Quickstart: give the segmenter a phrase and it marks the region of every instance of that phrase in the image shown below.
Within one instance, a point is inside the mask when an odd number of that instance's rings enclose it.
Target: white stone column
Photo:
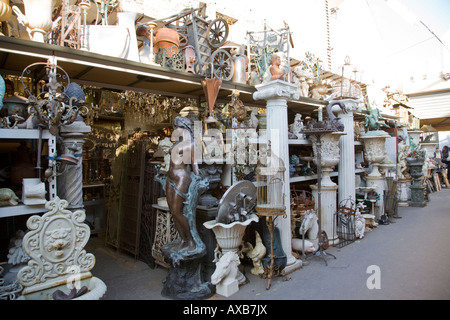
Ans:
[[[284,163],[286,167],[284,179],[285,181],[284,191],[286,211],[286,218],[280,217],[275,220],[275,225],[279,228],[281,237],[282,246],[287,258],[287,264],[284,270],[287,273],[294,271],[302,266],[301,261],[296,259],[292,254],[291,241],[292,241],[291,230],[290,205],[289,162],[288,127],[287,106],[287,101],[291,99],[298,99],[299,95],[297,90],[297,86],[280,80],[275,80],[255,86],[257,90],[253,95],[253,100],[266,100],[267,118],[267,137],[271,142],[271,149]]]
[[[76,121],[69,125],[61,126],[60,133],[63,143],[63,154],[68,152],[68,148],[72,146],[75,141],[79,150],[75,154],[79,162],[75,165],[68,165],[62,176],[58,176],[58,181],[57,185],[58,191],[58,197],[68,201],[70,209],[80,209],[84,208],[83,201],[82,186],[83,182],[82,165],[82,154],[84,142],[84,139],[91,130],[91,127],[86,125],[83,121]]]
[[[321,214],[320,218],[321,226],[322,231],[326,232],[330,245],[337,245],[339,241],[333,219],[337,210],[336,199],[336,193],[338,189],[338,185],[334,184],[335,185],[321,185],[321,206],[320,210]],[[310,185],[315,201],[316,207],[316,211],[318,211],[318,185],[316,184],[314,185]]]
[[[337,106],[333,107],[333,111],[335,111],[341,122],[344,126],[344,132],[347,134],[340,138],[339,146],[340,150],[340,158],[338,170],[339,174],[338,179],[338,204],[343,200],[351,198],[351,199],[356,200],[355,186],[355,162],[354,129],[354,116],[353,112],[360,110],[359,101],[352,99],[339,100],[344,103],[346,108],[346,112]]]

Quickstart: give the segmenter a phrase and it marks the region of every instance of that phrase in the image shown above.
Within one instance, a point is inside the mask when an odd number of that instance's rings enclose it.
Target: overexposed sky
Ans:
[[[352,64],[356,65],[363,74],[363,81],[369,83],[376,81],[382,88],[388,83],[393,86],[398,86],[413,77],[416,81],[425,77],[431,78],[443,71],[450,72],[450,33],[450,0],[329,0],[329,8],[338,3],[338,11],[329,17],[332,64],[331,71],[335,71],[344,63],[344,59],[348,55]],[[283,28],[283,21],[287,22],[291,29],[295,47],[291,50],[291,56],[300,60],[304,57],[305,52],[309,51],[321,57],[326,67],[327,32],[324,0],[279,0],[275,1],[257,0],[247,0],[245,1],[227,1],[223,4],[225,13],[234,14],[235,10],[239,12],[248,12],[248,18],[254,21],[252,31],[261,30],[265,19],[273,29]],[[244,36],[246,31],[238,27],[230,26],[232,34]],[[437,38],[448,44],[446,49]]]
[[[416,81],[425,78],[432,79],[437,77],[440,72],[450,72],[450,53],[435,37],[447,42],[447,46],[450,50],[450,0],[328,0],[329,8],[338,7],[336,13],[329,16],[332,65],[330,71],[336,72],[343,63],[346,56],[350,56],[350,60],[363,74],[363,81],[367,83],[377,82],[380,87],[387,85],[396,86],[412,78]],[[327,36],[325,0],[203,0],[207,5],[209,19],[215,18],[216,11],[238,19],[237,23],[230,26],[229,40],[244,44],[247,31],[262,31],[265,22],[274,29],[284,28],[284,20],[290,27],[295,48],[291,49],[291,57],[301,60],[305,57],[305,52],[309,51],[322,59],[327,67]],[[186,7],[199,7],[199,0],[166,0],[165,6],[154,6],[153,0],[140,0],[148,9],[147,15],[162,18],[179,12]],[[431,33],[420,21],[424,22],[436,36]]]

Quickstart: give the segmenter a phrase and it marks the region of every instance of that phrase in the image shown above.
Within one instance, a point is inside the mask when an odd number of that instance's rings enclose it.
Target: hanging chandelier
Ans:
[[[71,82],[69,77],[65,70],[58,66],[54,62],[48,61],[46,62],[40,62],[31,64],[24,69],[21,76],[21,81],[23,86],[28,93],[29,113],[37,118],[40,123],[48,129],[52,135],[58,135],[60,126],[72,124],[77,118],[79,114],[86,115],[88,111],[85,105],[85,96],[83,90],[78,84]],[[36,96],[32,94],[24,83],[24,77],[30,74],[35,66],[37,74],[41,69],[45,69],[45,74],[49,81],[43,85],[40,93]],[[65,86],[58,82],[58,77],[67,82],[67,85]]]

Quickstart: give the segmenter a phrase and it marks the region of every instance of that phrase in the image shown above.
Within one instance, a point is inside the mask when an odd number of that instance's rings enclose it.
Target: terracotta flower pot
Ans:
[[[176,46],[176,49],[183,48],[189,43],[186,37],[175,30],[170,28],[163,27],[158,30],[154,38],[154,52],[158,52],[162,48],[167,50],[172,51],[172,47]],[[182,38],[183,43],[180,46],[180,38]]]

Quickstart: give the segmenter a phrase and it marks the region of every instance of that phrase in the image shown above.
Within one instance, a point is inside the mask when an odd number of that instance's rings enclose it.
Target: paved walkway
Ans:
[[[247,273],[250,283],[240,287],[239,291],[228,299],[216,294],[209,300],[314,300],[333,299],[350,300],[354,299],[371,300],[377,299],[396,300],[426,300],[431,299],[446,300],[450,298],[450,189],[444,189],[430,195],[430,201],[425,208],[399,207],[399,214],[402,218],[388,225],[381,225],[373,231],[366,234],[365,238],[341,248],[330,247],[327,251],[338,258],[327,257],[328,267],[321,258],[315,257],[308,260],[309,264],[283,278],[279,277],[274,278],[270,289],[266,291],[267,280]],[[92,238],[88,244],[87,251],[96,255],[96,265],[92,271],[95,276],[103,280],[108,288],[103,300],[168,300],[161,296],[162,282],[167,274],[167,270],[159,267],[152,269],[146,264],[108,248],[97,238]]]

